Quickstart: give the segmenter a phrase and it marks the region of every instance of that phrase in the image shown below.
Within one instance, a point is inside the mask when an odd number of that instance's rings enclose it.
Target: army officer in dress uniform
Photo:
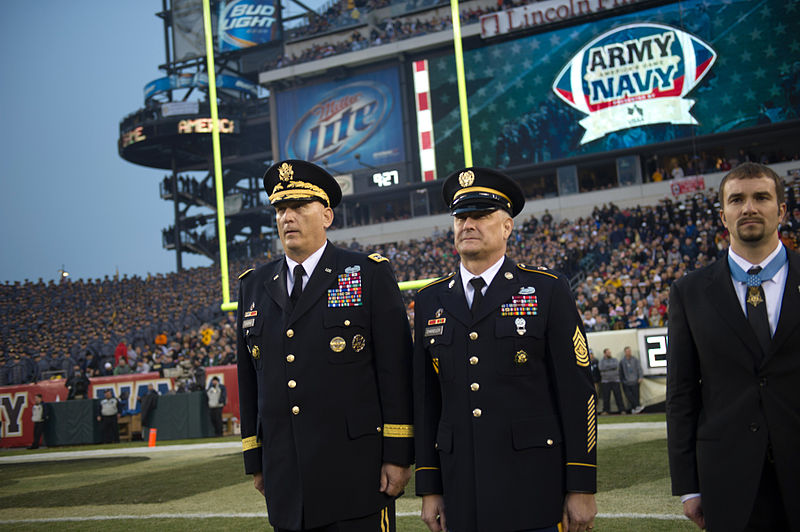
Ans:
[[[454,218],[454,241],[461,260],[458,271],[421,288],[415,299],[414,393],[415,397],[416,492],[423,497],[422,518],[432,531],[475,532],[590,530],[596,513],[596,442],[595,393],[589,369],[588,345],[574,301],[565,279],[546,268],[516,264],[505,256],[507,240],[525,200],[520,187],[508,177],[491,169],[469,168],[447,177],[442,192]]]
[[[256,489],[265,495],[269,519],[276,531],[310,530],[352,532],[394,530],[394,498],[400,494],[410,477],[413,449],[411,374],[411,337],[404,305],[388,260],[378,254],[366,255],[335,247],[325,237],[342,194],[337,182],[325,170],[305,161],[289,160],[273,165],[264,175],[264,186],[276,213],[277,229],[286,256],[240,276],[238,315],[238,369],[242,439],[246,473],[253,475]]]

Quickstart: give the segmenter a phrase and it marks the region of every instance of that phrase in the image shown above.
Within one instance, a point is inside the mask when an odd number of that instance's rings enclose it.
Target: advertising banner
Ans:
[[[266,43],[279,40],[281,26],[278,20],[279,11],[275,0],[228,0],[221,3],[218,23],[219,51],[226,51],[239,50]]]
[[[492,13],[481,16],[480,21],[482,38],[488,38],[507,33],[558,22],[581,16],[589,15],[626,6],[641,0],[626,0],[622,2],[605,0],[542,0],[499,12]]]
[[[202,0],[172,0],[173,51],[174,55],[173,60],[177,62],[205,56],[205,39]],[[212,33],[216,27],[216,16],[212,12]]]
[[[510,167],[725,132],[796,119],[800,110],[800,66],[790,58],[800,56],[800,40],[791,30],[800,26],[800,10],[794,3],[775,0],[688,0],[504,41],[492,43],[464,52],[474,165]],[[438,172],[445,175],[464,164],[453,54],[429,58],[430,85]]]
[[[201,87],[202,88],[208,87],[208,76],[206,72],[201,72],[192,74],[176,74],[151,81],[144,88],[144,93],[145,101],[147,101],[157,94],[172,90]],[[231,90],[248,94],[252,96],[257,96],[258,92],[257,85],[249,80],[236,76],[225,74],[217,74],[216,79],[217,88]]]
[[[671,192],[674,197],[677,197],[683,194],[698,192],[703,192],[705,189],[705,181],[703,176],[694,176],[690,177],[676,179],[670,184]]]
[[[41,393],[45,403],[66,401],[68,393],[63,379],[32,384],[0,387],[0,419],[2,426],[0,433],[0,447],[21,447],[30,445],[33,440],[33,423],[31,419],[31,411],[35,395]],[[175,379],[160,377],[158,373],[145,373],[94,378],[90,379],[89,397],[102,398],[106,389],[111,389],[114,397],[121,398],[124,394],[129,398],[122,408],[135,411],[139,406],[137,398],[147,390],[149,384],[153,384],[162,396],[176,390]],[[239,414],[237,369],[235,365],[206,367],[206,384],[216,375],[227,389],[227,403],[223,409],[223,413],[229,413],[238,418]]]
[[[352,76],[344,81],[333,81],[303,87],[276,94],[279,148],[279,158],[301,159],[319,163],[337,173],[401,162],[405,160],[405,154],[398,70],[394,67]]]

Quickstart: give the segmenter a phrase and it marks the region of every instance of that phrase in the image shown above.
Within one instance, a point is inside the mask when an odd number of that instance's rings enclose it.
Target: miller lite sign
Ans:
[[[674,27],[659,24],[643,23],[622,26],[601,35],[579,50],[560,72],[551,86],[556,95],[569,105],[588,116],[579,122],[586,131],[580,143],[585,144],[613,132],[630,128],[660,123],[683,124],[693,125],[698,123],[689,112],[696,101],[685,97],[710,70],[718,55],[709,45],[694,36]]]
[[[322,95],[316,103],[297,121],[289,134],[284,147],[287,158],[303,159],[314,162],[329,160],[329,164],[333,167],[336,159],[342,159],[372,138],[385,122],[393,107],[392,93],[381,82],[363,80],[349,83],[335,88]]]

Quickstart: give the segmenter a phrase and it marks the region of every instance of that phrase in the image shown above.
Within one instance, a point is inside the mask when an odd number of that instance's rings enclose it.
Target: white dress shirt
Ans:
[[[470,272],[464,267],[463,263],[460,263],[460,273],[463,287],[468,307],[471,307],[474,294],[474,289],[469,281],[476,277],[480,277],[484,280],[485,284],[482,290],[482,294],[485,294],[489,286],[501,267],[505,259],[505,255],[502,258],[479,275],[474,274]]]
[[[287,256],[285,257],[288,265],[287,274],[287,282],[286,284],[288,293],[291,294],[295,282],[294,275],[294,268],[299,264],[303,266],[305,273],[302,280],[302,288],[305,288],[309,279],[317,265],[327,245],[327,240],[321,248],[320,248],[306,259],[303,263],[298,263]]]
[[[788,260],[770,280],[766,280],[762,283],[771,333],[774,336],[777,327],[785,284],[788,276]],[[738,255],[730,248],[729,253],[733,261],[738,265],[746,272],[751,268],[755,266],[761,266],[763,269],[777,255],[782,245],[780,242],[775,250],[759,264],[752,264],[745,259]],[[743,312],[746,317],[746,296],[747,288],[746,283],[731,279],[738,299]]]

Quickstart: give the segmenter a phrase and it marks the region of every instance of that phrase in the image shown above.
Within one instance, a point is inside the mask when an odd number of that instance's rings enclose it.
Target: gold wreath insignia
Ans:
[[[474,182],[475,177],[473,171],[467,170],[459,174],[459,183],[461,186],[463,188],[471,186]]]

